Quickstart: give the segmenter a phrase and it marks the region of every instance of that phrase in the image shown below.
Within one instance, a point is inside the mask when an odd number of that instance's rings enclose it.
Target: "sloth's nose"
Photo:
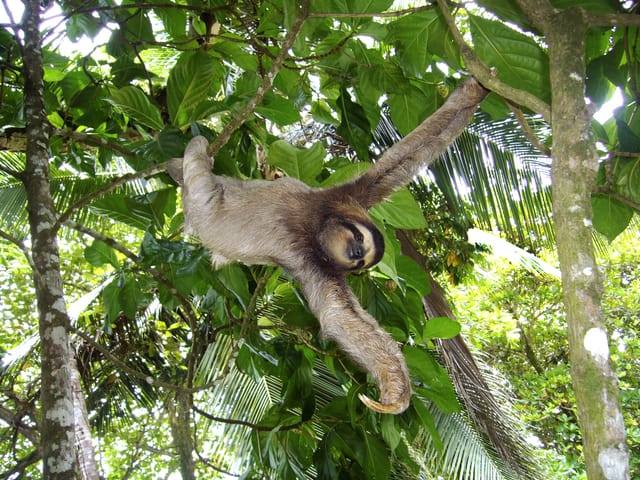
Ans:
[[[350,254],[351,259],[359,259],[363,257],[363,251],[362,247],[358,247],[360,246],[356,247],[352,247],[351,250],[351,256]]]

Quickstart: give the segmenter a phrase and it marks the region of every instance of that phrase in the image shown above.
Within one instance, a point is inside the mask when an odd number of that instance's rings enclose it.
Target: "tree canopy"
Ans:
[[[466,230],[473,226],[501,233],[508,241],[534,254],[557,246],[572,377],[588,478],[629,479],[629,459],[607,331],[614,331],[601,307],[602,284],[593,249],[636,227],[640,200],[640,124],[637,117],[640,15],[634,2],[543,0],[452,2],[441,0],[400,7],[390,0],[114,2],[28,1],[23,11],[5,3],[0,32],[0,226],[3,290],[0,378],[2,441],[0,469],[7,476],[65,478],[80,471],[83,478],[147,478],[179,471],[183,478],[438,478],[544,478],[545,473],[499,385],[471,355],[436,277],[463,282],[483,249],[466,241]],[[401,345],[412,376],[414,394],[410,409],[401,416],[376,415],[358,403],[359,392],[375,396],[372,383],[330,343],[323,340],[296,283],[278,267],[231,265],[213,271],[206,250],[184,234],[179,188],[166,172],[166,162],[183,154],[185,144],[196,133],[208,138],[218,174],[246,179],[294,177],[319,188],[351,179],[433,113],[468,74],[491,92],[467,130],[424,176],[371,211],[388,245],[382,262],[372,271],[348,279],[362,304]],[[623,100],[603,124],[592,116],[617,93]]]

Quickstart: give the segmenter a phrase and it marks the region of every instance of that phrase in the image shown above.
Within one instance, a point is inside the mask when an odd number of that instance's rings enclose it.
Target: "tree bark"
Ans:
[[[42,57],[39,28],[40,16],[40,0],[29,0],[25,2],[23,59],[24,63],[24,107],[28,138],[26,167],[23,175],[27,196],[27,207],[30,225],[34,276],[39,316],[41,347],[41,439],[44,479],[66,479],[75,478],[77,471],[77,460],[75,446],[73,396],[69,371],[71,355],[69,336],[67,329],[68,319],[62,285],[57,239],[55,210],[50,192],[49,171],[48,126],[44,105],[44,90]]]
[[[550,15],[546,30],[549,48],[552,100],[553,165],[552,169],[553,209],[565,307],[567,317],[572,377],[583,438],[584,454],[588,479],[629,480],[629,455],[626,447],[624,423],[619,404],[619,391],[616,375],[610,361],[608,339],[601,308],[602,279],[596,264],[592,240],[592,232],[590,194],[593,187],[598,167],[598,155],[591,134],[591,115],[585,102],[585,40],[586,26],[579,9],[571,9]]]
[[[191,401],[190,394],[185,392],[176,392],[175,399],[170,397],[167,401],[168,411],[171,430],[174,446],[179,457],[181,474],[183,480],[195,480],[195,470],[193,458],[194,446],[191,431]]]
[[[69,370],[71,377],[71,382],[73,391],[74,411],[74,421],[75,437],[78,451],[77,454],[80,473],[82,480],[99,480],[100,478],[98,467],[95,458],[95,454],[88,417],[86,406],[81,384],[80,375],[78,370],[75,355],[70,358]]]

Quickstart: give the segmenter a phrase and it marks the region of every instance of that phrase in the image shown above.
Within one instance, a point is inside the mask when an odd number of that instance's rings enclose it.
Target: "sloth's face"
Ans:
[[[376,264],[380,259],[384,251],[384,244],[381,233],[373,224],[364,224],[359,222],[341,221],[327,228],[321,240],[322,247],[329,258],[329,262],[335,270],[345,272],[355,271],[368,268]]]

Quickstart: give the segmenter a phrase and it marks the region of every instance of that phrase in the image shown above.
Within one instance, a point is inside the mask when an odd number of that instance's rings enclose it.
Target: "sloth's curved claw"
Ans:
[[[380,413],[391,414],[401,414],[407,409],[409,404],[410,396],[406,396],[406,398],[399,399],[397,403],[381,403],[372,399],[367,396],[363,394],[358,394],[359,398],[365,406],[372,410]]]
[[[390,368],[378,373],[380,375],[377,379],[380,390],[380,401],[374,400],[363,394],[359,394],[358,396],[365,406],[376,412],[390,414],[399,414],[404,412],[409,406],[412,392],[410,379],[403,358],[400,358],[401,361],[396,369]]]

